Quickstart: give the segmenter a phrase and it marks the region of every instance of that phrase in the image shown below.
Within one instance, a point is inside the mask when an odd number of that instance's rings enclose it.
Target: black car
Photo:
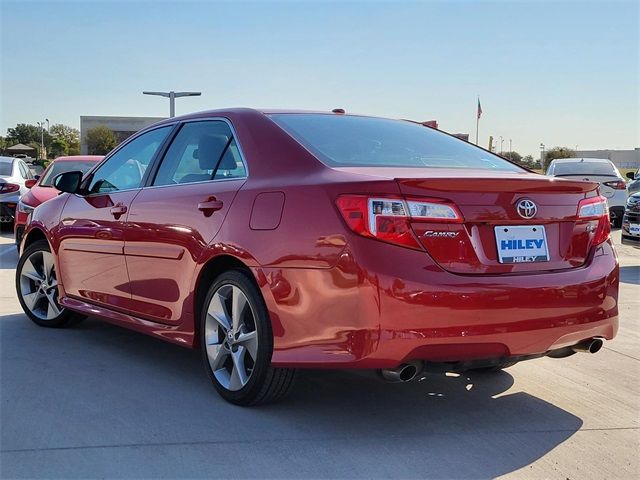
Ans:
[[[640,192],[639,192],[632,195],[628,198],[622,224],[622,243],[640,248]]]

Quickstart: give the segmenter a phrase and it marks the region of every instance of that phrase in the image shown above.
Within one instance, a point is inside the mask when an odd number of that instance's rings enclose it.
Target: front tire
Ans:
[[[16,289],[21,306],[27,316],[35,323],[40,326],[57,328],[64,327],[81,320],[86,317],[62,308],[58,302],[58,282],[54,259],[47,240],[38,240],[26,248],[19,260],[16,270]]]
[[[209,289],[202,309],[200,323],[200,338],[203,362],[208,375],[219,394],[226,400],[237,405],[247,406],[273,402],[282,398],[290,391],[295,379],[296,369],[275,368],[270,365],[273,349],[273,338],[267,308],[258,289],[247,272],[243,270],[231,270],[218,276]]]

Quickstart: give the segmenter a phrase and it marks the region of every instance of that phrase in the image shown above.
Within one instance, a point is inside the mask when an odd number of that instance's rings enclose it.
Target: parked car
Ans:
[[[621,236],[623,244],[634,246],[640,249],[640,192],[631,195],[628,199],[622,226]]]
[[[98,163],[105,156],[88,156],[67,156],[59,157],[51,162],[41,175],[36,175],[32,180],[27,180],[25,186],[30,189],[21,197],[17,205],[14,226],[14,234],[16,245],[20,243],[29,214],[40,204],[56,196],[60,193],[53,185],[53,181],[56,176],[67,171],[80,171],[85,173]]]
[[[22,244],[15,282],[19,300],[28,317],[40,326],[62,327],[90,315],[190,348],[200,348],[211,383],[226,400],[243,406],[279,399],[291,388],[297,368],[376,368],[387,381],[410,381],[427,366],[449,370],[498,369],[535,357],[565,357],[577,352],[595,352],[617,333],[619,269],[612,242],[605,198],[598,193],[598,183],[540,176],[459,139],[412,122],[334,113],[280,112],[230,108],[168,119],[142,130],[119,146],[82,179],[82,172],[67,172],[57,177],[54,185],[65,193],[42,204],[31,215]]]
[[[631,195],[635,193],[640,192],[640,168],[634,172],[627,172],[627,176],[630,180],[627,184],[628,195]]]
[[[16,209],[20,196],[25,193],[28,189],[24,183],[34,178],[25,161],[12,157],[0,157],[0,226],[5,227],[11,227],[15,221]]]
[[[607,198],[610,217],[612,222],[616,228],[620,228],[628,195],[626,182],[614,164],[609,159],[583,158],[566,158],[562,159],[556,159],[551,162],[547,170],[547,175],[558,177],[569,177],[582,179],[588,181],[594,181],[600,183],[600,193]]]

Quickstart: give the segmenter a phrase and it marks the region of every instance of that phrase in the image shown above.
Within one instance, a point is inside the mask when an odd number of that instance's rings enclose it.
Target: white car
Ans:
[[[577,178],[588,181],[599,182],[601,194],[607,198],[609,207],[610,218],[615,228],[621,228],[625,208],[628,196],[627,186],[626,182],[614,164],[609,159],[585,158],[565,158],[561,159],[556,159],[551,162],[546,172],[549,176]]]
[[[21,195],[27,192],[28,188],[25,184],[26,181],[34,178],[34,177],[27,165],[23,160],[12,157],[4,157],[0,156],[0,227],[13,225],[15,214],[15,210]]]

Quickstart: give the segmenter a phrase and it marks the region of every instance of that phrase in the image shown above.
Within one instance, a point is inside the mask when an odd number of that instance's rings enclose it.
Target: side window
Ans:
[[[88,189],[89,193],[105,193],[136,188],[140,187],[146,169],[160,146],[172,128],[172,126],[165,126],[148,132],[136,138],[125,145],[96,170],[94,174]]]
[[[19,168],[20,174],[22,177],[25,180],[29,178],[28,173],[26,168],[22,162],[18,162],[18,166]]]
[[[246,177],[246,171],[239,154],[238,149],[229,126],[223,121],[186,122],[176,136],[163,159],[153,183],[154,186],[190,183],[232,177]]]

